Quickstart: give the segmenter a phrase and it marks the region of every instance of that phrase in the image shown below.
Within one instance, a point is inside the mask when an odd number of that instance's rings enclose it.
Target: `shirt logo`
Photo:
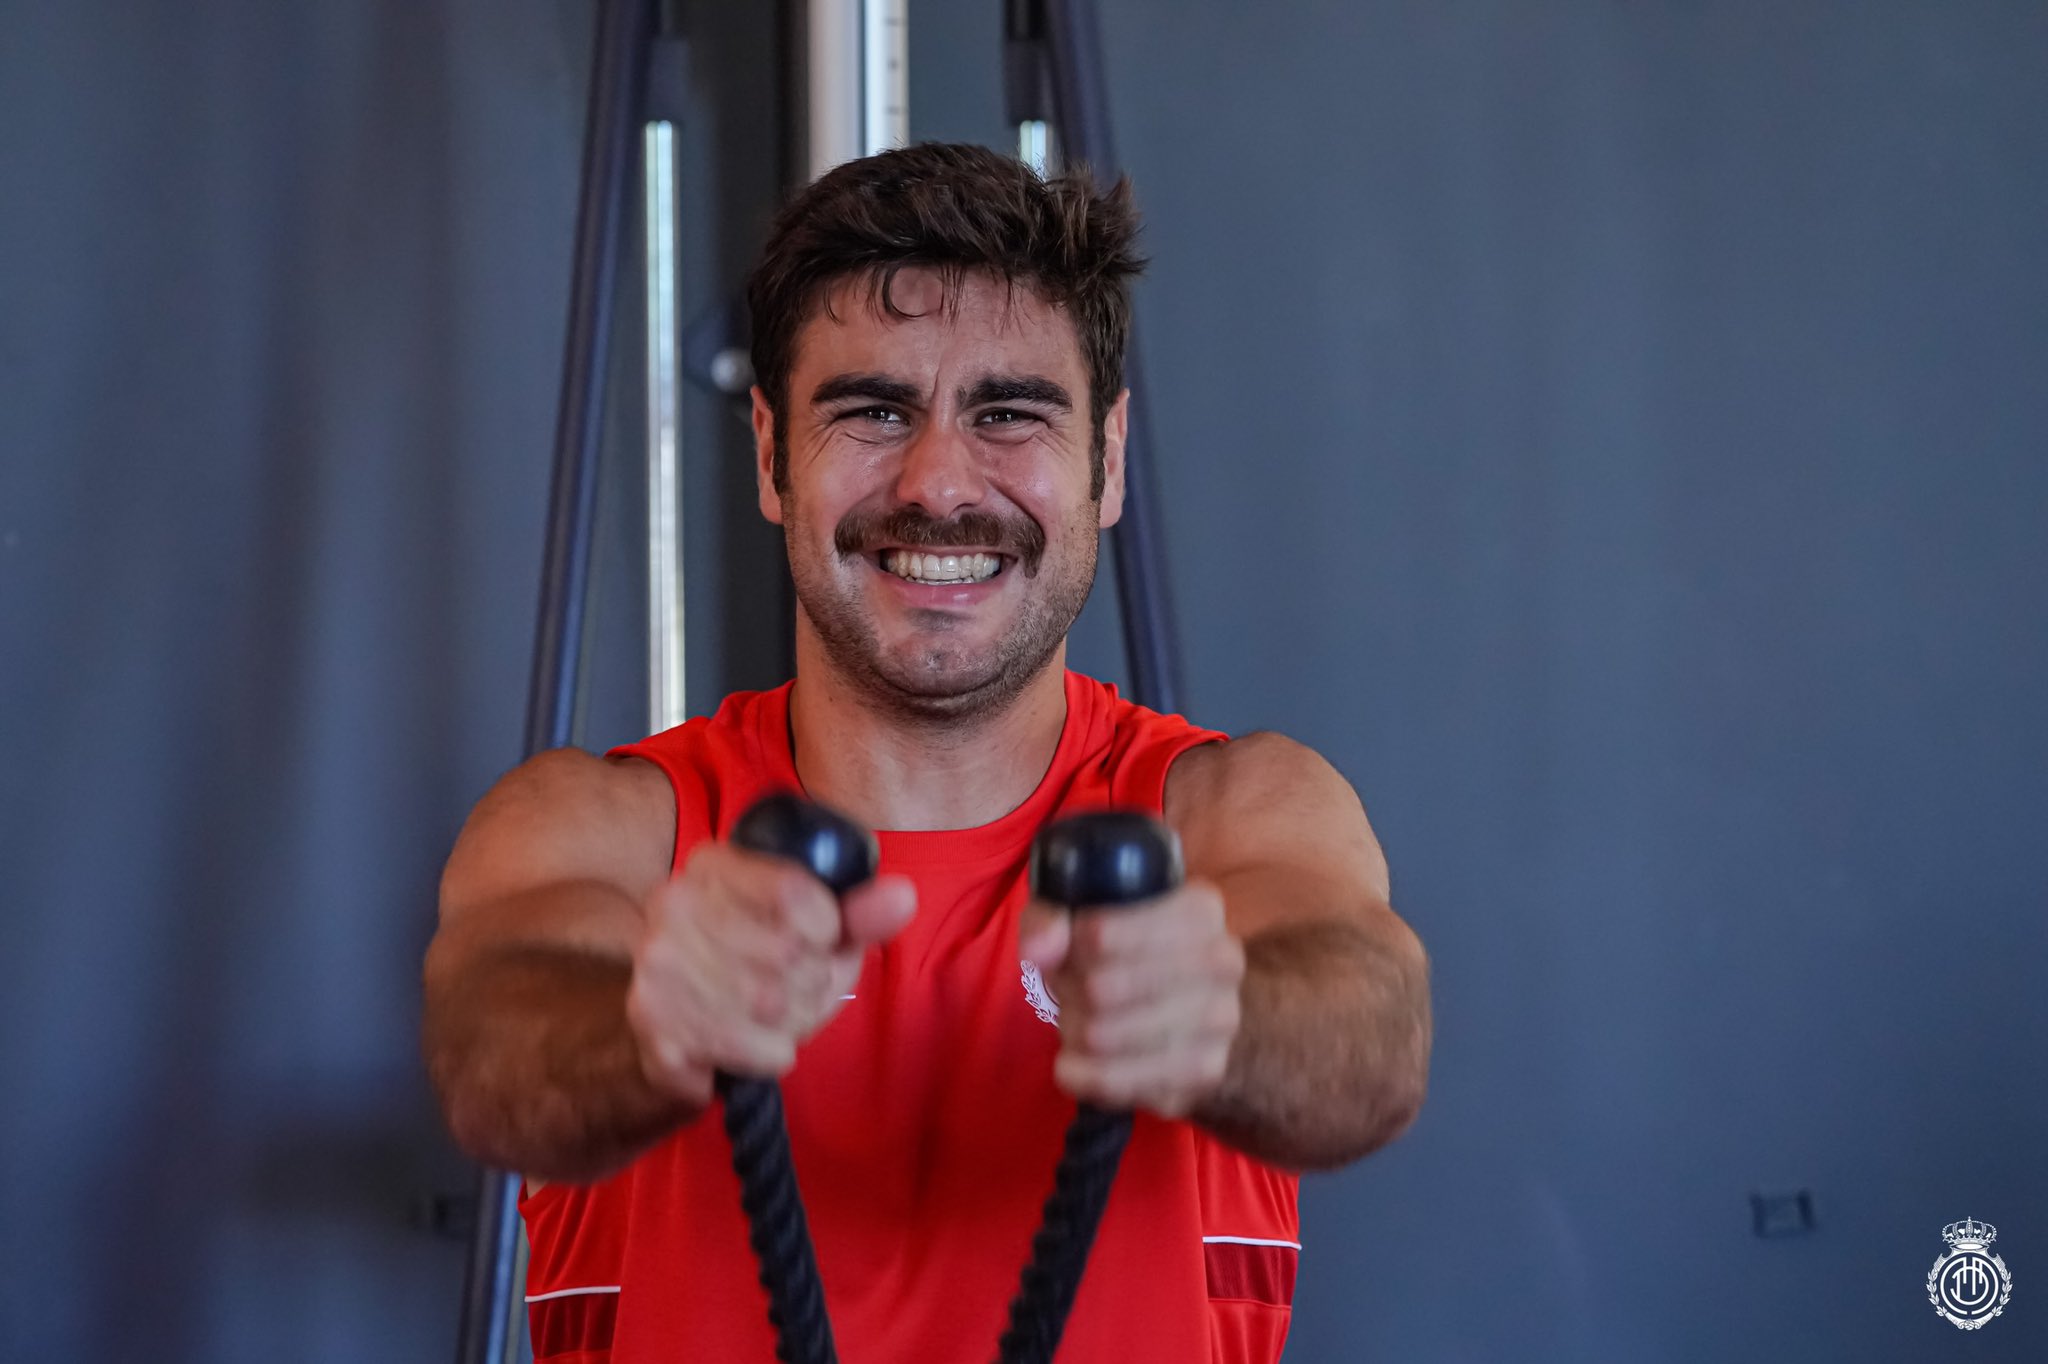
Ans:
[[[1022,982],[1027,1000],[1038,1017],[1043,1022],[1057,1026],[1059,1014],[1059,1004],[1051,995],[1036,964],[1026,961],[1021,963],[1022,971]]]

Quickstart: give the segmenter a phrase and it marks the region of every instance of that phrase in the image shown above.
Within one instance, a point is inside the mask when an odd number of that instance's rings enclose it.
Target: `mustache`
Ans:
[[[939,549],[963,545],[984,545],[1015,557],[1026,576],[1034,575],[1046,549],[1043,528],[1028,518],[1006,519],[988,511],[970,508],[942,521],[913,506],[900,506],[884,511],[853,511],[835,527],[834,544],[838,554],[848,557],[872,552],[888,545],[914,549]]]

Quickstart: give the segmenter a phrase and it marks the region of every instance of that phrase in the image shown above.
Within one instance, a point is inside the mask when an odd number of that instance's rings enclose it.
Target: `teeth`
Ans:
[[[882,555],[882,567],[908,580],[928,583],[947,582],[980,582],[994,575],[1000,564],[999,556],[987,554],[945,555],[898,551],[888,551]]]

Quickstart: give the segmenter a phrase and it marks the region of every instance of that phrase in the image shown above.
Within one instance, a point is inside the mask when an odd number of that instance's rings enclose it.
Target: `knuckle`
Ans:
[[[749,1015],[762,1024],[772,1026],[781,1022],[790,1010],[788,993],[780,981],[772,978],[757,978],[752,984],[749,994]]]
[[[798,872],[779,895],[781,923],[807,943],[814,946],[827,946],[836,942],[839,935],[839,907],[827,889],[807,872]]]
[[[829,972],[823,963],[813,959],[801,964],[788,978],[788,991],[792,1004],[789,1017],[800,1021],[801,1031],[809,1031],[824,1014],[829,1004]]]
[[[1236,994],[1225,994],[1213,1002],[1207,1011],[1205,1021],[1211,1031],[1234,1035],[1241,1023],[1241,1007]]]
[[[765,887],[763,907],[776,922],[790,922],[796,919],[808,888],[809,874],[798,867],[778,865],[770,875]]]
[[[814,954],[812,947],[800,934],[784,931],[776,933],[770,940],[771,944],[770,956],[773,964],[792,976],[800,973],[804,965]]]

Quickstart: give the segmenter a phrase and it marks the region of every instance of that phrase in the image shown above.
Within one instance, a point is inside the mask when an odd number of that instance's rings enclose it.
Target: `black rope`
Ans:
[[[1068,1129],[1063,1152],[1017,1296],[1012,1303],[1009,1325],[999,1344],[999,1364],[1050,1364],[1057,1349],[1133,1123],[1129,1113],[1105,1111],[1083,1103]]]
[[[720,1075],[717,1079],[728,1134],[762,1286],[768,1295],[770,1320],[777,1334],[777,1358],[785,1364],[836,1364],[837,1357],[807,1223],[793,1169],[779,1086],[772,1081]]]
[[[717,1082],[750,1232],[782,1364],[836,1364],[835,1347],[793,1168],[779,1086],[772,1081],[719,1074]],[[1068,1128],[1062,1154],[999,1349],[999,1364],[1052,1364],[1133,1124],[1130,1113],[1106,1111],[1083,1103]],[[1152,898],[1182,881],[1179,841],[1156,818],[1134,811],[1100,811],[1064,819],[1042,831],[1034,843],[1029,882],[1034,894],[1068,906],[1094,906],[1095,912]],[[873,877],[880,858],[874,838],[842,816],[787,792],[758,801],[736,823],[731,838],[737,846],[797,861],[839,895]]]

